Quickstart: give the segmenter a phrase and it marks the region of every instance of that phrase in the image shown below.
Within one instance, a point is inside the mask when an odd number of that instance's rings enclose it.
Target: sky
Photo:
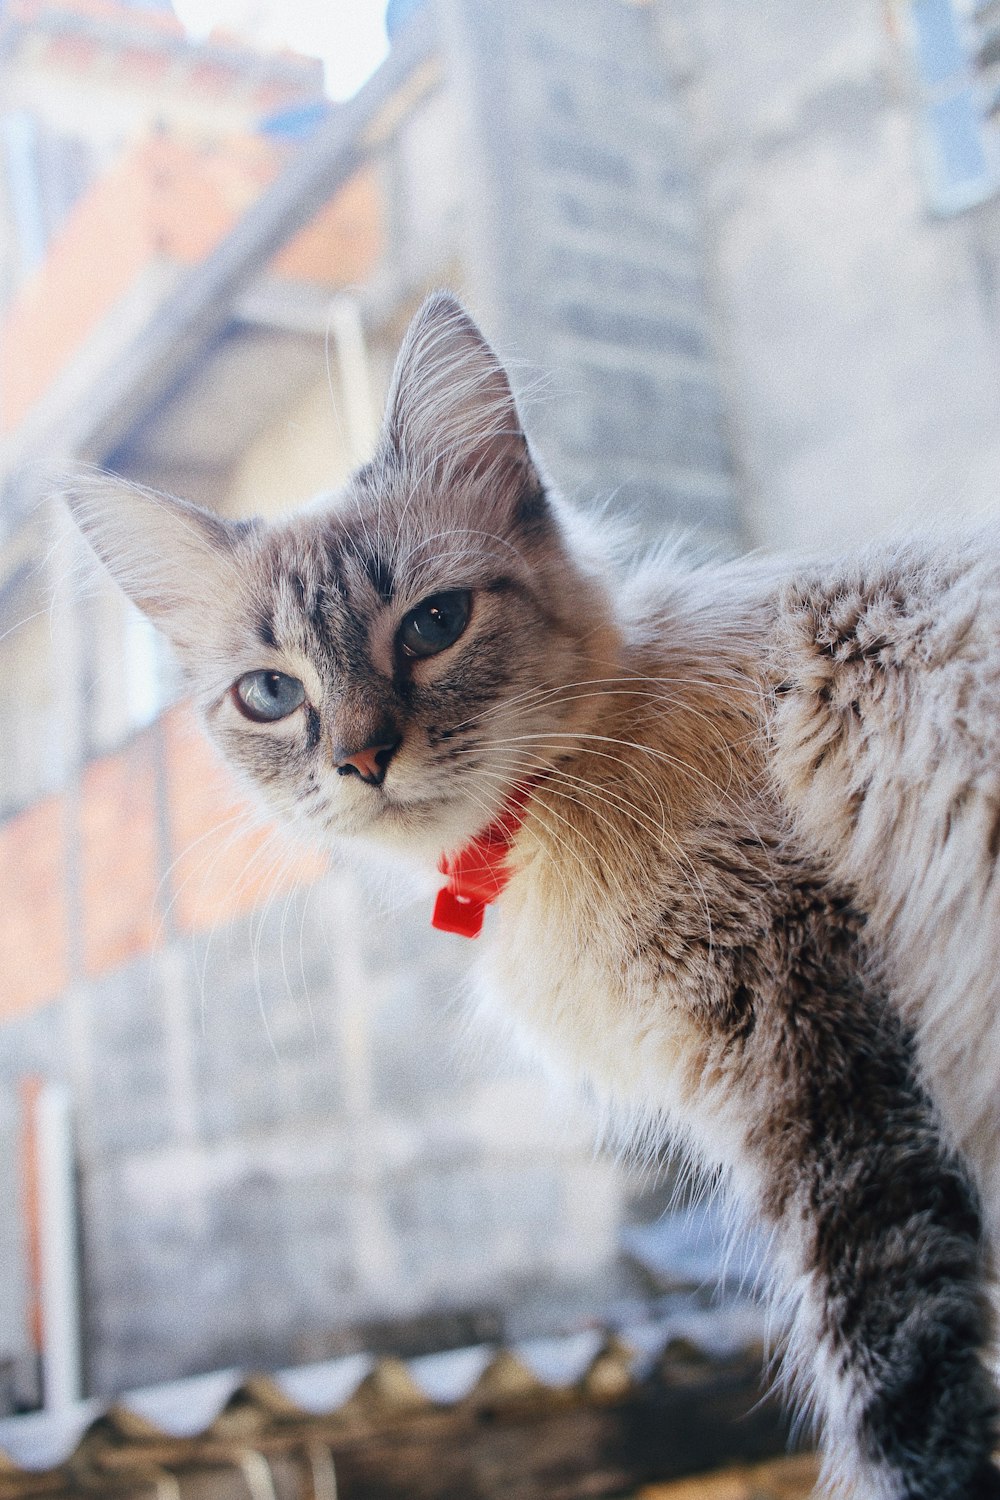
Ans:
[[[335,99],[345,99],[356,91],[382,59],[387,48],[383,22],[386,0],[174,0],[174,10],[190,33],[201,37],[220,26],[264,48],[287,47],[306,54],[321,57],[325,63],[327,92]]]

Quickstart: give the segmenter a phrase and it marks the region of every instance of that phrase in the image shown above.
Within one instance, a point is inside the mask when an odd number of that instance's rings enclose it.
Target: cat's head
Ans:
[[[274,810],[323,835],[363,835],[428,854],[457,849],[493,819],[519,781],[560,759],[588,723],[594,698],[574,685],[607,675],[614,640],[608,605],[593,572],[576,561],[557,502],[548,495],[528,448],[505,372],[473,322],[451,297],[437,293],[418,312],[399,354],[378,449],[339,494],[276,523],[227,521],[189,504],[103,478],[80,482],[69,493],[70,508],[95,551],[131,598],[173,641],[213,739]]]

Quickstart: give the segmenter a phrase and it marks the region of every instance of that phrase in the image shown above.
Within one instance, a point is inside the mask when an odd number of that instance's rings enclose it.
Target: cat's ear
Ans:
[[[59,488],[75,521],[97,556],[133,602],[183,650],[197,650],[213,617],[221,614],[244,580],[236,553],[249,528],[247,523],[227,521],[193,504],[104,475],[76,477]]]
[[[530,454],[507,375],[492,348],[464,308],[449,293],[436,292],[426,300],[410,324],[396,363],[387,405],[382,440],[405,461],[421,471],[444,480],[468,477],[534,494],[542,493],[542,484]]]

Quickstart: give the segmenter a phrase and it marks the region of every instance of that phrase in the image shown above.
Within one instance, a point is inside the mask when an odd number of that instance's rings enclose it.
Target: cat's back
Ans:
[[[783,789],[804,825],[835,859],[853,860],[852,874],[862,875],[861,863],[900,853],[898,841],[910,819],[924,859],[943,850],[954,836],[972,853],[974,829],[966,826],[969,797],[992,792],[1000,766],[996,735],[1000,724],[1000,529],[989,528],[951,541],[929,538],[872,548],[849,559],[791,574],[779,598],[775,658],[777,701],[775,720],[776,767]],[[981,875],[991,877],[1000,828],[983,830]]]
[[[803,836],[857,892],[888,955],[900,1005],[920,1032],[923,1059],[956,1134],[967,1146],[973,1141],[987,1198],[1000,1201],[1000,887],[1000,528],[990,526],[958,538],[927,537],[879,546],[827,568],[809,567],[790,577],[778,607],[775,662],[774,772]]]

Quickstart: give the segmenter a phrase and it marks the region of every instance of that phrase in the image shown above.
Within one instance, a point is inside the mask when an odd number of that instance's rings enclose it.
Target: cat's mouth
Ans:
[[[495,809],[463,788],[446,791],[407,791],[387,784],[365,787],[365,795],[352,798],[350,806],[339,809],[336,832],[348,836],[364,836],[387,840],[398,847],[409,846],[415,854],[438,856],[442,850],[462,847],[493,821],[505,799]]]

